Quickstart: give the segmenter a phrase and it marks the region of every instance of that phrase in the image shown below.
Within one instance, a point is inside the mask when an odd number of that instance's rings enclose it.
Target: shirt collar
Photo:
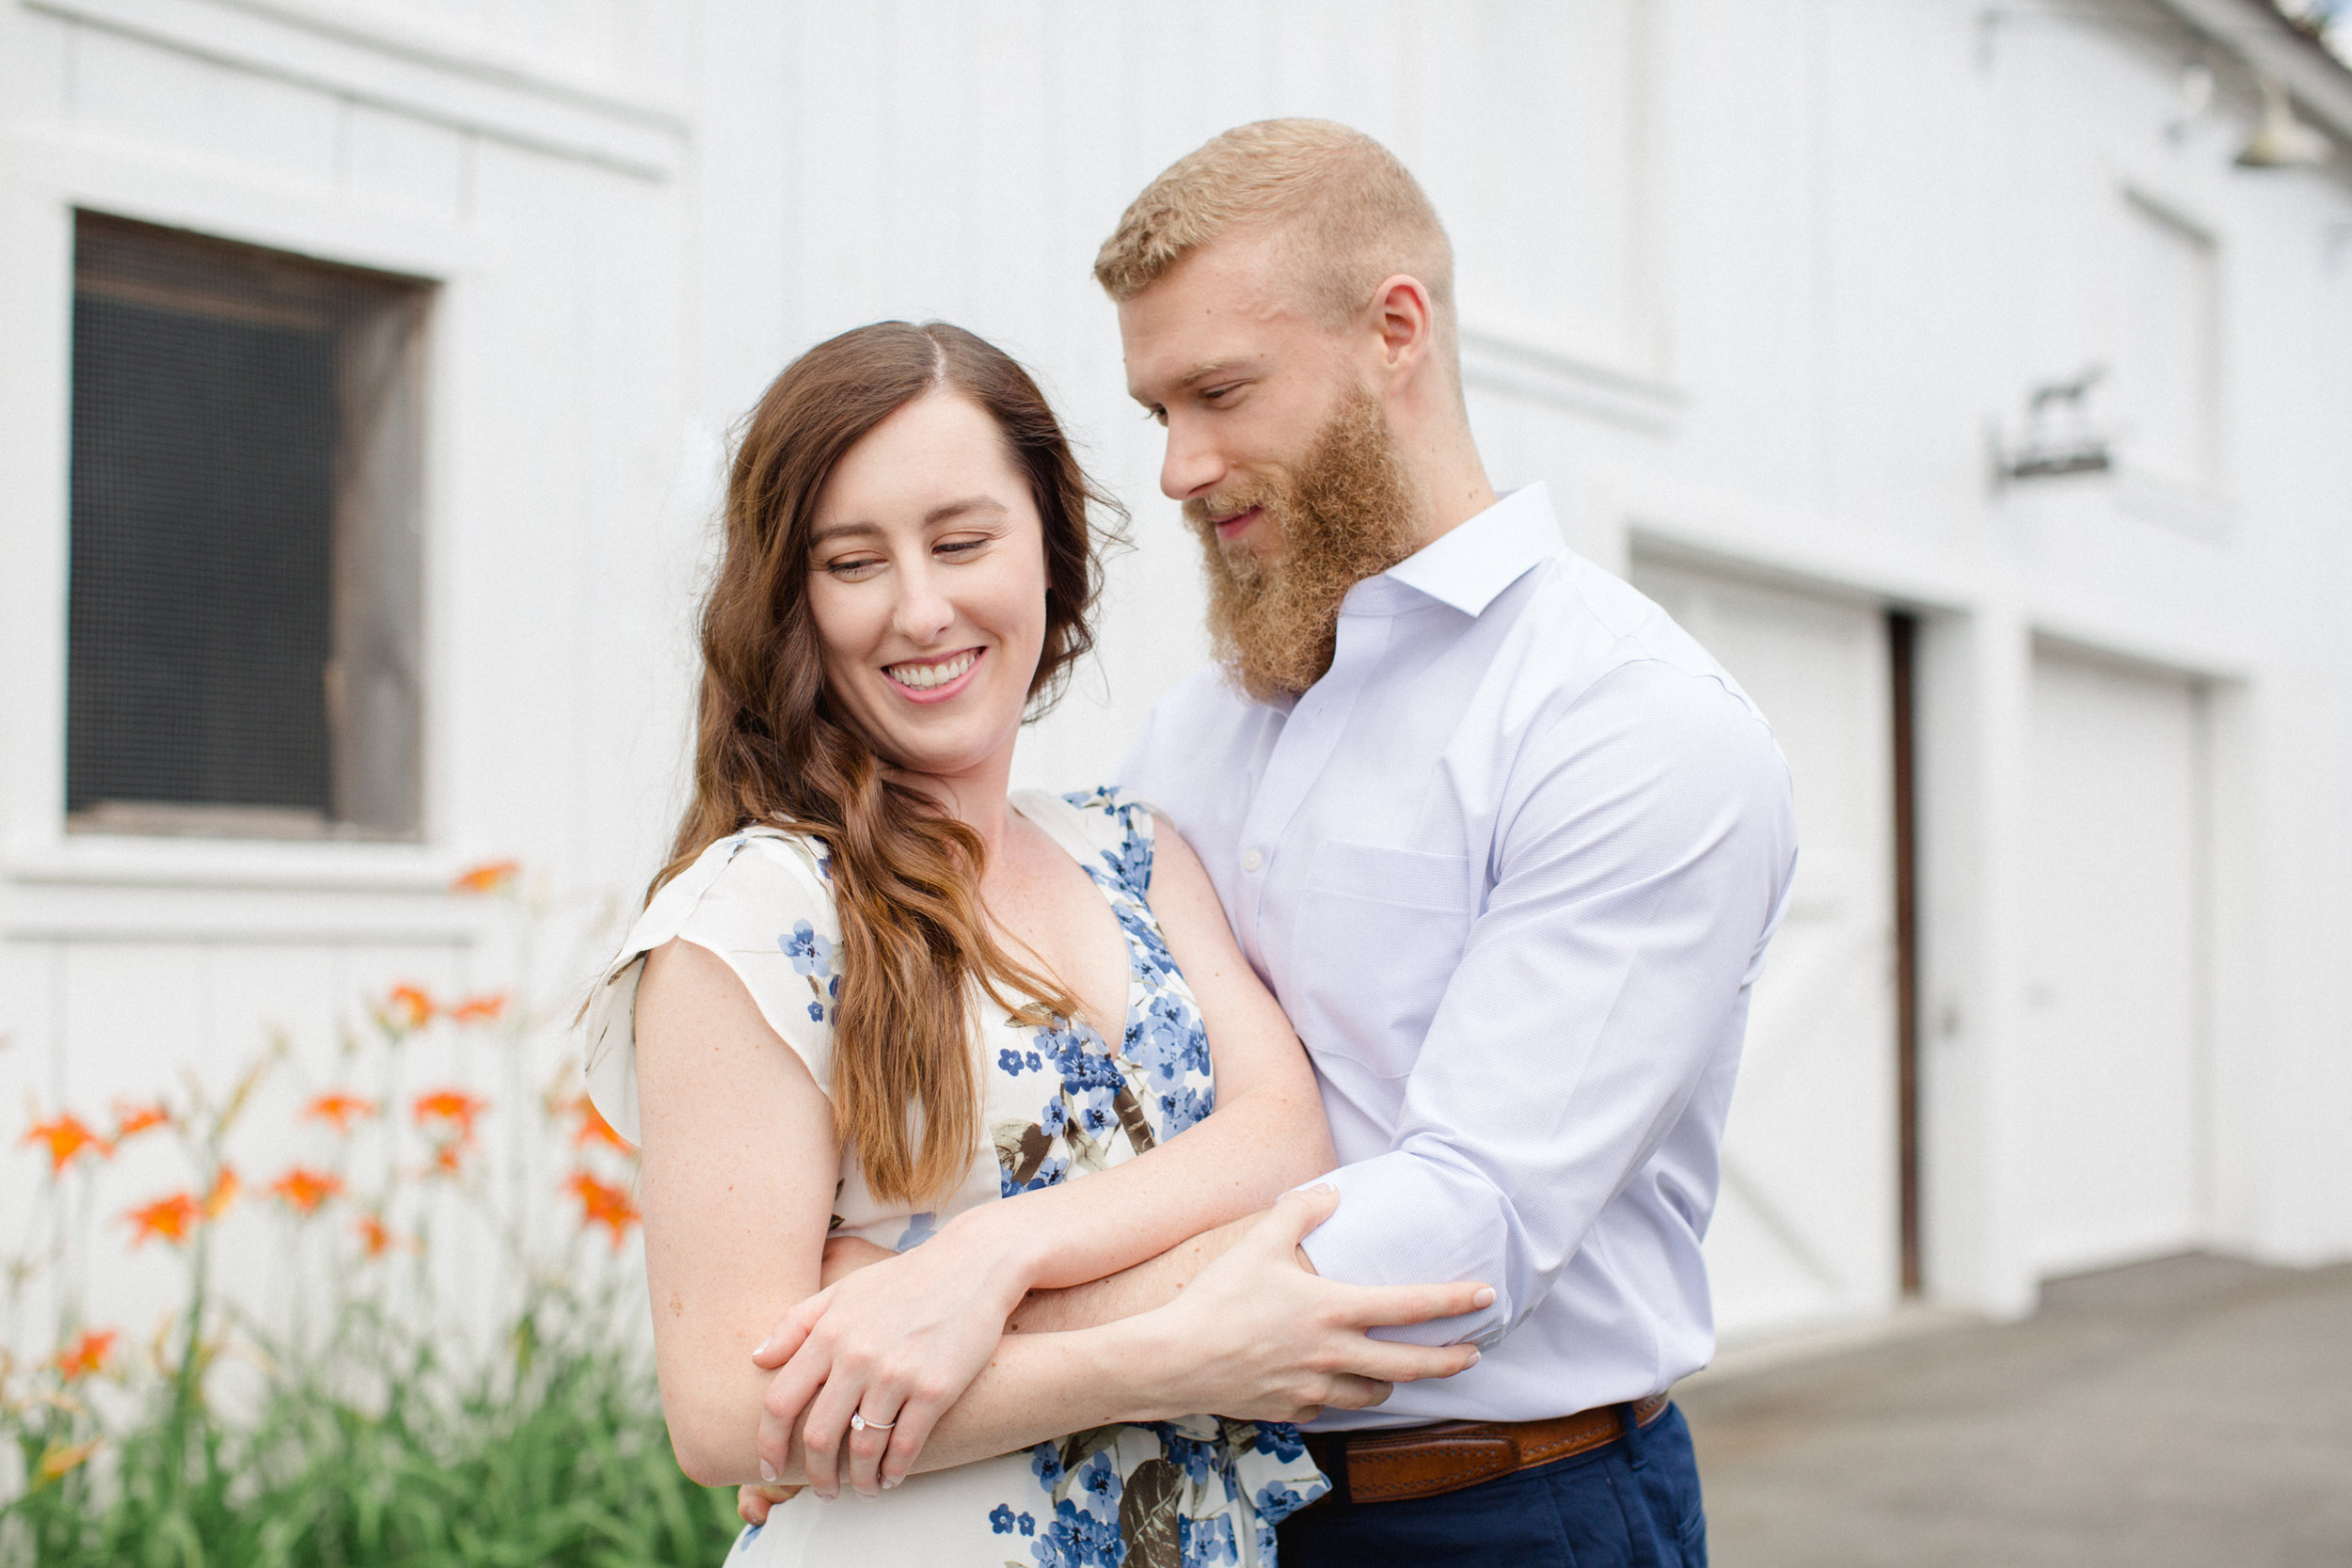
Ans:
[[[1397,588],[1410,589],[1475,618],[1494,598],[1539,562],[1560,551],[1564,540],[1545,484],[1539,482],[1516,489],[1387,571],[1354,586],[1343,602],[1343,613],[1392,613],[1406,607]]]

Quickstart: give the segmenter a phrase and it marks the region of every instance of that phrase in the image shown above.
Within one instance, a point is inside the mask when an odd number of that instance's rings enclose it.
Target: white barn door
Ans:
[[[1892,692],[1884,616],[1877,609],[1637,559],[1630,578],[1719,658],[1767,716],[1793,772],[1801,851],[1792,898],[1756,995],[1724,1148],[1722,1196],[1706,1245],[1721,1333],[1728,1341],[1869,1316],[1891,1307],[1900,1290],[1894,905]]]
[[[2028,1249],[2042,1275],[2066,1273],[2193,1245],[2204,1228],[2201,898],[2201,842],[2200,697],[2189,682],[2045,652],[2036,657],[2033,678],[2028,928],[2026,1026],[2029,1146],[2034,1181]]]

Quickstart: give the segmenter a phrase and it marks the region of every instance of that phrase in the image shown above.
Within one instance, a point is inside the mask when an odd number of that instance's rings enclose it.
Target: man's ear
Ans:
[[[1414,277],[1401,274],[1390,277],[1379,286],[1373,302],[1374,320],[1379,331],[1385,362],[1392,373],[1408,372],[1428,356],[1434,345],[1436,328],[1435,309],[1425,286]]]

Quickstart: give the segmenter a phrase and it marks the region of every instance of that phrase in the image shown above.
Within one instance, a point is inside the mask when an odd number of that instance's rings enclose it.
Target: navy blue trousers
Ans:
[[[1706,1568],[1705,1525],[1698,1477],[1687,1425],[1678,1408],[1672,1408],[1632,1439],[1457,1491],[1420,1499],[1359,1504],[1323,1500],[1292,1515],[1278,1527],[1280,1568]]]

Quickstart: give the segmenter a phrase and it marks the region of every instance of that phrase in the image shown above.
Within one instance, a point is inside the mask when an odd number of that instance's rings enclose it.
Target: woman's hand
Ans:
[[[1152,1363],[1166,1372],[1150,1403],[1167,1415],[1208,1412],[1246,1418],[1286,1421],[1311,1420],[1326,1405],[1352,1409],[1380,1403],[1395,1383],[1454,1375],[1477,1362],[1478,1351],[1469,1344],[1431,1347],[1372,1338],[1365,1331],[1469,1313],[1492,1303],[1493,1291],[1478,1282],[1366,1288],[1321,1278],[1300,1259],[1299,1242],[1338,1207],[1337,1189],[1320,1186],[1286,1194],[1256,1226],[1202,1271],[1176,1300],[1131,1322],[1150,1337]]]
[[[824,1288],[791,1310],[754,1355],[755,1366],[778,1370],[765,1399],[757,1443],[764,1473],[783,1474],[796,1426],[809,1485],[830,1498],[845,1481],[865,1497],[895,1485],[908,1474],[938,1419],[987,1364],[1028,1286],[1018,1258],[984,1225],[985,1211],[961,1217],[921,1245],[901,1255],[838,1238],[828,1243]],[[869,1424],[851,1432],[853,1413]]]
[[[823,1247],[820,1288],[832,1286],[860,1269],[899,1256],[889,1249],[856,1236],[838,1235],[828,1238]],[[738,1513],[746,1525],[765,1525],[772,1506],[787,1500],[803,1489],[799,1485],[757,1483],[739,1487]]]

